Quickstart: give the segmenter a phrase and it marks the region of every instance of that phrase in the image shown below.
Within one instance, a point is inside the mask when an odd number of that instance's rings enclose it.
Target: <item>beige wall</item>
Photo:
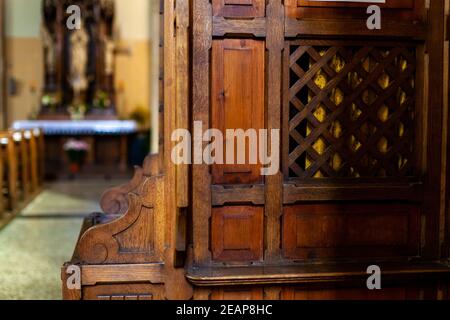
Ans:
[[[7,79],[15,79],[17,84],[17,94],[13,96],[7,95],[6,103],[8,110],[8,125],[15,120],[27,118],[38,105],[39,101],[39,92],[43,82],[42,49],[41,41],[39,36],[40,16],[40,0],[5,0],[5,32],[6,40],[5,42]]]
[[[118,109],[121,116],[128,114],[138,107],[143,107],[151,110],[152,92],[152,45],[153,31],[151,27],[151,19],[152,5],[159,4],[159,0],[116,0],[116,33],[120,53],[116,58],[116,85],[118,95],[117,98]]]
[[[157,79],[157,69],[153,60],[153,48],[152,43],[158,40],[158,30],[152,27],[159,24],[151,22],[152,11],[160,2],[156,0],[116,0],[116,30],[119,53],[116,57],[116,79],[118,112],[121,117],[125,117],[138,106],[151,109],[157,96],[158,92],[154,90],[154,83]],[[14,120],[27,119],[38,107],[40,99],[40,93],[43,86],[43,70],[42,43],[40,37],[40,26],[41,22],[40,11],[41,0],[6,0],[6,19],[5,23],[7,71],[8,77],[17,80],[17,95],[7,97],[8,113],[8,121],[10,125]]]
[[[16,120],[28,118],[32,112],[37,112],[39,107],[40,95],[40,90],[43,86],[43,82],[42,45],[40,39],[36,38],[14,38],[8,37],[6,40],[6,49],[7,71],[8,78],[14,78],[17,84],[16,89],[16,95],[8,95],[6,101],[8,109],[8,121],[9,125]]]
[[[138,107],[150,108],[151,67],[150,62],[151,42],[143,40],[120,40],[120,47],[131,53],[119,54],[116,58],[116,77],[115,81],[117,90],[117,105],[120,115],[123,116],[128,114]]]

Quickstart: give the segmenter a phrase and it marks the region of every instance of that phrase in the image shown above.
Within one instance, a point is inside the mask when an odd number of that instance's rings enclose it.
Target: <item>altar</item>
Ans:
[[[41,28],[44,74],[39,110],[31,121],[18,121],[13,124],[14,129],[40,128],[44,131],[46,150],[46,178],[56,178],[62,175],[79,176],[85,174],[91,177],[97,175],[109,177],[126,174],[134,164],[140,164],[148,151],[149,147],[147,140],[149,133],[146,114],[141,112],[138,116],[138,123],[133,120],[118,120],[119,116],[135,119],[129,112],[118,112],[117,107],[116,55],[121,54],[114,28],[115,22],[115,2],[111,0],[97,1],[80,0],[76,2],[83,13],[83,17],[76,28],[67,28],[65,18],[70,5],[68,2],[45,0],[42,4],[42,23]]]
[[[35,120],[33,121],[18,121],[13,124],[12,128],[16,130],[26,130],[32,128],[40,128],[44,131],[45,143],[45,166],[47,178],[57,178],[61,176],[86,174],[110,177],[127,174],[132,166],[129,145],[133,145],[133,141],[140,132],[137,122],[129,120],[85,120],[73,121],[43,120]]]

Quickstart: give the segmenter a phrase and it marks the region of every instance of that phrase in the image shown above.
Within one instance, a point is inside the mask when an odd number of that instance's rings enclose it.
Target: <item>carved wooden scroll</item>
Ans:
[[[101,198],[100,203],[101,208],[104,213],[112,215],[122,215],[126,213],[129,207],[128,194],[136,191],[140,185],[144,182],[146,176],[158,174],[159,159],[154,156],[149,156],[144,161],[143,167],[136,166],[133,178],[127,183],[117,187],[114,187],[104,192]]]
[[[82,262],[90,264],[101,263],[105,264],[118,263],[128,263],[163,262],[164,222],[164,176],[160,175],[156,165],[158,157],[148,157],[142,169],[137,169],[137,173],[130,184],[109,191],[102,201],[102,207],[109,210],[110,215],[95,215],[94,225],[81,235],[75,257]],[[125,213],[121,214],[124,209]],[[129,193],[125,194],[129,189]]]

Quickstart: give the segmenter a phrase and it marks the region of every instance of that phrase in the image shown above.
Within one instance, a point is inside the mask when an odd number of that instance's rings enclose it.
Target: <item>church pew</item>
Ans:
[[[22,130],[18,131],[13,131],[12,134],[15,147],[15,152],[17,161],[18,171],[18,189],[19,197],[21,201],[26,202],[29,200],[30,192],[30,176],[29,163],[28,142],[24,135],[26,131]]]
[[[38,128],[37,128],[33,130],[33,133],[36,145],[37,163],[37,169],[38,173],[37,176],[38,182],[38,186],[42,186],[43,184],[45,172],[45,151],[44,134],[42,129]]]
[[[0,131],[0,228],[6,224],[38,194],[43,184],[43,165],[44,153],[43,134],[40,128],[20,131],[14,130],[4,131]]]
[[[2,180],[3,185],[2,192],[3,205],[3,209],[11,212],[16,210],[18,206],[18,190],[17,186],[18,176],[18,167],[16,153],[15,148],[15,144],[13,136],[13,132],[0,132],[0,144],[2,155],[2,165],[3,169]]]
[[[29,186],[28,191],[32,194],[38,190],[39,186],[39,182],[38,159],[38,148],[35,134],[34,134],[33,130],[25,130],[24,135],[25,143],[28,155],[27,159],[27,168],[29,172]]]

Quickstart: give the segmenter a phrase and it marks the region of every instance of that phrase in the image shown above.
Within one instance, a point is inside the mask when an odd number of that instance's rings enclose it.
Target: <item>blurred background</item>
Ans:
[[[159,113],[162,74],[160,67],[163,57],[160,24],[160,5],[164,2],[157,0],[0,0],[0,188],[0,299],[60,299],[60,267],[73,250],[83,218],[91,213],[100,211],[99,201],[103,192],[110,188],[127,183],[133,176],[134,166],[141,165],[146,155],[158,151]]]

